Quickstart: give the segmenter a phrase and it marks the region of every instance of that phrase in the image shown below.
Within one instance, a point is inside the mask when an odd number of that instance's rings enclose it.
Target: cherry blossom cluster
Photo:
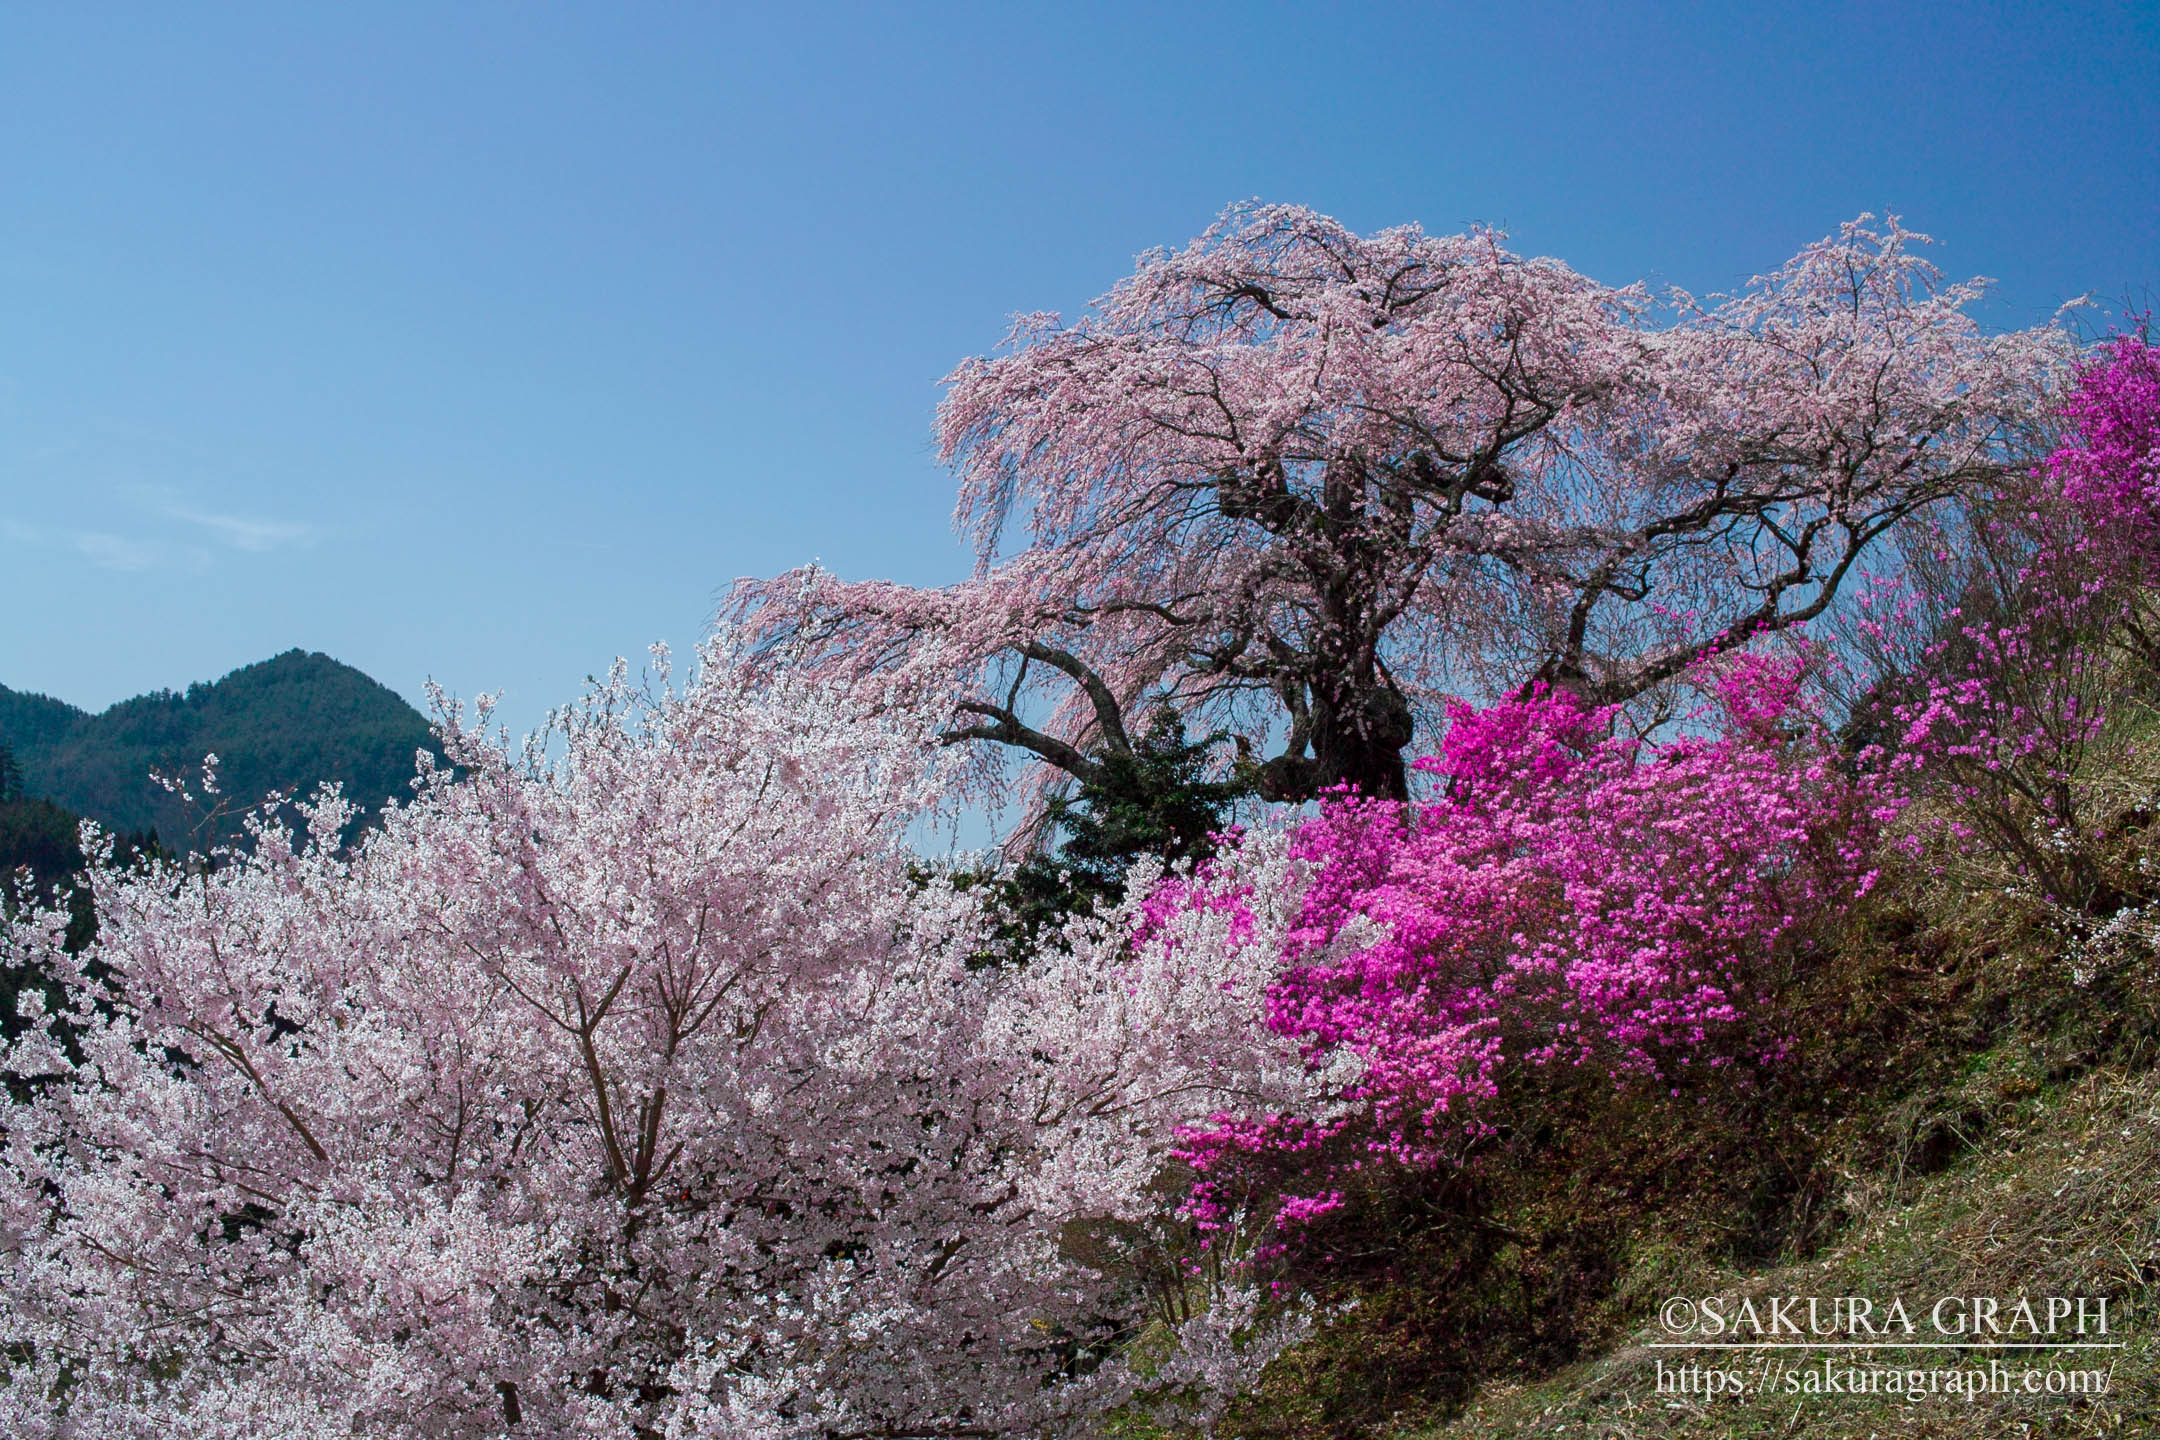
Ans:
[[[1152,252],[1080,317],[1021,316],[1000,352],[964,362],[948,377],[937,442],[960,478],[957,521],[980,551],[976,578],[934,591],[807,570],[739,587],[732,602],[779,654],[867,684],[915,674],[947,687],[953,740],[1002,742],[1083,779],[1092,751],[1116,747],[1131,708],[1168,698],[1197,733],[1223,727],[1283,749],[1259,769],[1263,794],[1302,801],[1339,782],[1405,799],[1402,751],[1443,728],[1448,695],[1498,696],[1540,677],[1603,705],[1668,685],[1701,661],[1838,610],[1861,567],[1890,556],[1912,521],[1993,484],[2031,455],[2076,353],[2057,326],[1990,335],[1971,313],[1985,286],[1947,281],[1924,258],[1925,237],[1864,216],[1727,297],[1601,285],[1558,260],[1515,253],[1495,231],[1436,236],[1409,225],[1362,235],[1300,206],[1238,206],[1185,248]]]
[[[6,933],[7,960],[48,968],[67,998],[48,1012],[32,990],[27,1034],[5,1056],[12,1096],[0,1110],[0,1432],[29,1437],[1047,1435],[1166,1385],[1180,1405],[1246,1377],[1278,1344],[1235,1294],[1151,1378],[1128,1370],[1120,1347],[1148,1309],[1115,1238],[1160,1209],[1151,1193],[1184,1121],[1237,1097],[1301,1093],[1296,1048],[1253,1025],[1273,956],[1268,929],[1241,944],[1199,915],[1136,947],[1130,917],[1076,924],[1031,966],[983,970],[974,901],[917,873],[907,828],[950,784],[922,716],[808,683],[758,682],[716,641],[693,684],[645,688],[618,673],[520,750],[451,715],[448,758],[353,851],[337,845],[350,808],[331,791],[304,806],[306,834],[258,819],[252,847],[205,864],[93,872],[99,935],[79,957],[61,946],[63,915],[30,913]],[[1294,896],[1283,856],[1268,883]]]

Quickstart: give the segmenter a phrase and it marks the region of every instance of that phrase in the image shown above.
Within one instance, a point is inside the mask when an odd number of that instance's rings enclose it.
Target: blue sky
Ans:
[[[927,433],[941,373],[996,342],[1011,311],[1080,308],[1146,247],[1189,239],[1226,203],[1251,196],[1310,204],[1363,229],[1416,219],[1435,231],[1487,221],[1601,279],[1729,288],[1862,210],[1894,210],[1937,238],[1947,271],[1996,277],[1993,324],[2036,323],[2078,292],[2151,297],[2160,289],[2160,9],[2150,6],[921,5],[903,6],[104,6],[16,4],[0,15],[0,682],[89,706],[210,677],[292,646],[329,651],[416,699],[429,676],[464,694],[497,688],[521,728],[618,654],[695,641],[729,580],[817,558],[841,573],[938,584],[965,571]]]

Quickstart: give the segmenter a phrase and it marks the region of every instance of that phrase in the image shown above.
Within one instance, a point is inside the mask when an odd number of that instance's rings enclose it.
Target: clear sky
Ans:
[[[2151,298],[2160,287],[2160,7],[2149,5],[1102,5],[109,6],[25,3],[0,13],[0,681],[96,708],[151,687],[186,685],[293,646],[328,651],[417,699],[428,676],[463,694],[497,688],[521,728],[618,654],[695,641],[729,580],[817,558],[842,574],[944,583],[966,569],[927,436],[941,373],[998,340],[1011,311],[1078,308],[1125,272],[1135,251],[1188,239],[1234,199],[1306,202],[1362,229],[1415,220],[1436,231],[1486,221],[1600,279],[1730,288],[1862,210],[1894,210],[1938,239],[1945,269],[1999,279],[1993,324],[2035,323],[2078,292]]]

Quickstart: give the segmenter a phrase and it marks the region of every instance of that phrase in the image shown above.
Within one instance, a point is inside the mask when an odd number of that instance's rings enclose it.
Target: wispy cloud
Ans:
[[[271,551],[287,545],[305,543],[317,538],[317,528],[306,523],[205,512],[169,503],[161,509],[166,516],[200,527],[231,548],[258,553]]]
[[[135,572],[159,568],[175,557],[175,547],[157,540],[143,540],[94,531],[71,532],[68,538],[74,549],[100,568],[126,572]]]
[[[256,468],[232,456],[200,454],[159,435],[117,427],[96,427],[40,448],[24,463],[44,480],[19,500],[12,496],[0,523],[0,541],[39,549],[107,570],[137,573],[178,569],[194,573],[312,545],[326,536],[320,524],[265,509],[282,510],[299,492],[265,481]],[[0,408],[5,406],[7,377],[0,374]],[[0,449],[8,463],[18,457]]]
[[[99,531],[30,526],[11,519],[0,521],[0,536],[20,545],[74,553],[100,569],[131,573],[177,568],[199,571],[209,563],[209,552],[199,545],[179,544],[163,539],[134,537]]]

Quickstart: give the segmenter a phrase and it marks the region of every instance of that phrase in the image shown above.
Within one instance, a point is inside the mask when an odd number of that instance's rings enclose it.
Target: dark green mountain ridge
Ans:
[[[387,799],[407,797],[418,749],[440,752],[425,718],[402,698],[357,669],[324,655],[294,649],[181,692],[158,691],[125,700],[95,715],[53,698],[0,687],[0,739],[21,770],[21,794],[50,801],[121,832],[154,830],[169,847],[181,851],[240,836],[238,813],[224,815],[205,828],[202,814],[151,781],[151,771],[196,777],[206,752],[219,755],[219,784],[228,810],[244,810],[272,791],[311,792],[321,781],[339,781],[348,797],[372,813]]]

